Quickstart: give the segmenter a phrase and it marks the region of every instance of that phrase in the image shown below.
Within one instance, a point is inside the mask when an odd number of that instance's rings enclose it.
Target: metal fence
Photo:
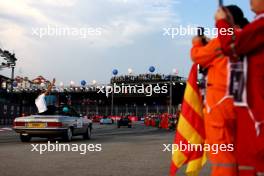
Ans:
[[[13,123],[14,118],[21,116],[22,116],[23,112],[25,115],[32,114],[36,113],[36,108],[31,106],[24,106],[16,104],[4,104],[0,103],[0,125],[9,125]]]
[[[98,106],[95,105],[91,106],[74,106],[77,111],[82,114],[92,115],[96,114],[103,115],[127,115],[127,114],[139,116],[144,116],[145,114],[154,113],[160,113],[169,112],[169,106],[158,105],[146,106],[131,105],[119,106],[115,106],[113,107],[113,111],[111,110],[111,106]],[[176,113],[176,107],[172,107],[171,113]]]
[[[160,113],[169,112],[169,106],[155,105],[147,106],[149,105],[143,106],[134,105],[114,106],[113,111],[112,111],[111,110],[111,106],[107,106],[87,105],[75,105],[74,107],[80,114],[87,115],[111,115],[111,111],[112,113],[112,115],[128,115],[128,114],[137,116],[142,117],[146,114],[153,113]],[[17,104],[1,103],[0,101],[0,125],[11,125],[13,122],[14,118],[24,115],[36,114],[37,110],[35,106]],[[176,111],[176,107],[172,107],[171,113],[175,113]]]

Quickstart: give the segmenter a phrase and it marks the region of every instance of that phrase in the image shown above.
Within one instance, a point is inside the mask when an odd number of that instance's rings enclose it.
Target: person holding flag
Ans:
[[[204,118],[205,122],[205,143],[212,145],[225,145],[227,146],[231,144],[234,149],[235,137],[235,122],[236,118],[234,113],[233,98],[228,94],[229,70],[230,61],[228,57],[224,55],[221,46],[219,39],[217,38],[210,40],[205,46],[203,43],[203,39],[200,37],[193,37],[193,46],[191,50],[191,57],[193,61],[209,71],[207,73],[207,78],[206,89]],[[220,151],[216,154],[210,150],[209,154],[209,158],[212,165],[212,169],[211,176],[237,176],[237,163],[234,150],[232,151]],[[247,23],[239,18],[245,18],[242,16],[236,16],[236,14],[238,11],[243,14],[241,9],[239,7],[231,5],[225,7],[230,14],[237,17],[234,23],[242,29],[245,25]]]
[[[256,16],[254,21],[246,26],[243,30],[235,30],[232,36],[223,35],[219,32],[219,37],[224,53],[230,56],[234,61],[241,62],[241,57],[245,56],[245,61],[247,61],[247,68],[243,70],[244,74],[245,86],[242,85],[239,92],[244,92],[246,96],[238,96],[237,102],[242,101],[244,106],[236,107],[236,113],[238,114],[237,127],[236,154],[239,166],[239,176],[247,176],[264,175],[264,100],[264,56],[264,0],[250,0],[252,12],[255,12]],[[232,17],[225,8],[219,8],[215,15],[216,21],[216,25],[219,29],[222,28],[226,29],[230,28],[234,28],[233,20],[236,19]]]

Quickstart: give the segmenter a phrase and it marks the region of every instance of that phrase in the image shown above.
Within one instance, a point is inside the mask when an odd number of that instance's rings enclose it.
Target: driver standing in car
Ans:
[[[56,80],[55,79],[55,77],[50,85],[49,85],[47,90],[41,91],[40,95],[35,99],[35,103],[37,107],[39,115],[40,114],[44,114],[48,113],[49,110],[46,102],[45,97],[51,92],[52,88],[55,84]]]

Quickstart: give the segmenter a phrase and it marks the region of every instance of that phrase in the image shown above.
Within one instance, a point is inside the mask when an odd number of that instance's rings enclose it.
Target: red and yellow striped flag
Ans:
[[[176,172],[182,165],[187,164],[186,175],[193,176],[198,175],[200,171],[206,160],[203,150],[193,150],[188,147],[186,150],[180,150],[179,147],[182,145],[188,146],[190,144],[197,144],[203,147],[205,137],[204,126],[204,122],[202,110],[202,98],[197,84],[198,76],[197,64],[193,64],[186,86],[183,103],[182,104],[181,114],[179,118],[178,126],[176,131],[172,153],[172,161],[170,169],[170,176],[175,176]],[[178,145],[177,149],[174,145]]]

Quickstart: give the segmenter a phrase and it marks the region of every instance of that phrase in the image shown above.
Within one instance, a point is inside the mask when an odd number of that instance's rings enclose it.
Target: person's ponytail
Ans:
[[[244,17],[241,21],[239,25],[242,29],[243,28],[248,24],[249,24],[249,23],[248,19]]]
[[[233,23],[241,28],[243,28],[250,22],[246,19],[248,18],[245,18],[243,11],[236,5],[228,5],[230,6],[225,6],[225,9],[228,10],[228,11],[233,18]]]

